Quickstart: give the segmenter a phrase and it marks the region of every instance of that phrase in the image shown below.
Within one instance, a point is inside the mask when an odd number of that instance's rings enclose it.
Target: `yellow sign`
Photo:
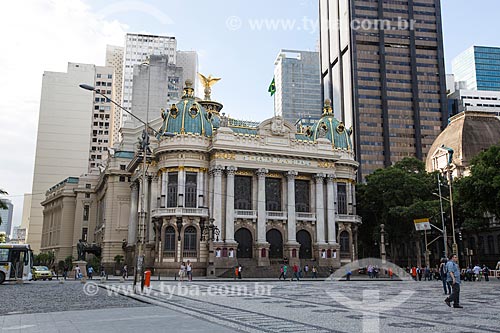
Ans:
[[[415,218],[414,223],[421,223],[430,222],[429,218],[424,218],[422,219],[416,219]]]
[[[424,218],[422,219],[416,219],[414,220],[415,228],[417,231],[430,230],[431,228],[430,220],[428,218]]]

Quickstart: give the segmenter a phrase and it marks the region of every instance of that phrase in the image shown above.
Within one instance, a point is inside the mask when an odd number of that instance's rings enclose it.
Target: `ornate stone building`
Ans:
[[[361,219],[356,215],[355,182],[358,164],[355,160],[351,140],[352,131],[334,118],[330,101],[326,101],[321,119],[313,126],[299,130],[278,116],[259,123],[244,122],[226,117],[221,111],[222,104],[210,100],[209,91],[204,100],[195,98],[191,82],[186,82],[182,100],[161,111],[162,117],[149,125],[159,129],[155,136],[150,134],[146,170],[143,170],[143,150],[135,146],[145,127],[122,129],[123,139],[120,152],[110,156],[107,168],[93,187],[97,222],[90,242],[101,244],[104,264],[111,266],[115,255],[123,249],[129,267],[133,266],[140,243],[144,242],[145,266],[163,274],[172,274],[177,272],[182,261],[192,261],[195,274],[221,274],[243,260],[246,266],[266,266],[281,262],[286,258],[292,263],[301,261],[320,266],[338,267],[343,263],[357,259],[357,232]],[[219,232],[212,242],[206,231],[212,222]],[[110,183],[111,177],[123,177],[125,188]],[[126,166],[114,160],[129,154]]]

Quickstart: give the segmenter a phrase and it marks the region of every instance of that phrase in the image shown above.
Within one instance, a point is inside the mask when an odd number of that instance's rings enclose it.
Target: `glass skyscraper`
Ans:
[[[471,90],[500,91],[500,47],[472,46],[456,57],[452,62],[452,70],[455,76],[455,82],[465,81],[466,89]]]
[[[414,157],[424,160],[434,140],[447,123],[446,80],[445,73],[440,0],[319,0],[320,18],[320,45],[321,79],[324,98],[332,99],[336,118],[343,121],[348,128],[352,126],[356,157],[360,165],[359,176],[363,178],[377,169],[390,166],[406,157]]]
[[[310,117],[320,119],[323,103],[321,99],[320,71],[319,64],[319,52],[291,50],[281,50],[276,59],[274,74],[276,88],[275,99],[275,114],[294,124],[300,119]]]

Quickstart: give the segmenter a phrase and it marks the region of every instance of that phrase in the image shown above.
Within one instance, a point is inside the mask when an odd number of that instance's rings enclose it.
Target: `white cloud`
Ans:
[[[0,89],[2,98],[0,100],[0,150],[2,154],[0,165],[0,188],[8,191],[15,206],[14,215],[14,224],[20,223],[22,213],[23,193],[31,192],[42,76],[44,71],[66,71],[68,61],[104,65],[106,44],[123,45],[127,26],[115,20],[107,20],[103,15],[95,14],[82,0],[26,0],[3,2],[0,14],[0,31],[2,31],[2,50],[0,54]]]

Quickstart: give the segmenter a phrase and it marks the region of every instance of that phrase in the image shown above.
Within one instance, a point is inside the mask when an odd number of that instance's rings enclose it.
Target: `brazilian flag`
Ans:
[[[275,81],[274,77],[268,89],[268,91],[272,97],[274,95],[276,91]]]

